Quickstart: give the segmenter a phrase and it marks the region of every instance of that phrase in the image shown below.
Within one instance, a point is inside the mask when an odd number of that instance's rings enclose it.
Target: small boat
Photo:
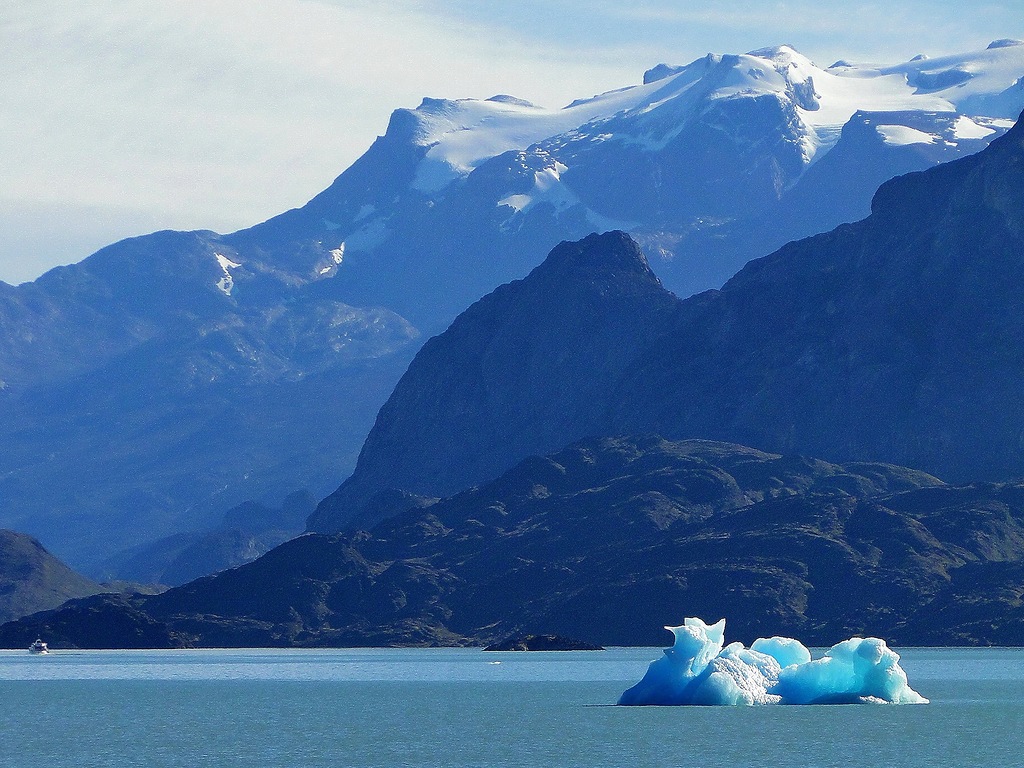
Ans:
[[[49,651],[47,644],[40,639],[38,639],[30,645],[29,652],[33,654],[47,654]]]

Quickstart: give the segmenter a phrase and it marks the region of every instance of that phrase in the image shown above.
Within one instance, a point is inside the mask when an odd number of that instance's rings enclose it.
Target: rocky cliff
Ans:
[[[1024,302],[1018,289],[1024,279],[1024,127],[1020,124],[980,154],[889,182],[879,191],[868,219],[791,245],[750,264],[722,288],[681,301],[660,287],[630,238],[615,232],[558,247],[541,267],[478,302],[423,348],[380,413],[351,478],[309,520],[312,530],[330,531],[375,522],[359,510],[374,494],[390,487],[436,497],[490,479],[528,455],[546,452],[581,436],[625,432],[734,441],[767,450],[818,455],[834,461],[882,461],[910,466],[956,481],[1009,479],[1024,474]]]

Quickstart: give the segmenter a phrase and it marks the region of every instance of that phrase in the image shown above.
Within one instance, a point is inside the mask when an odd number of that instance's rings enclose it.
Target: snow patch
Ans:
[[[980,125],[970,118],[965,116],[961,116],[957,120],[954,126],[954,134],[956,139],[982,139],[996,132],[993,129]]]
[[[548,202],[559,212],[578,206],[583,208],[584,215],[595,231],[602,232],[616,230],[628,231],[638,226],[638,222],[615,220],[597,213],[587,207],[583,207],[580,199],[560,178],[567,171],[569,167],[555,160],[552,165],[534,173],[534,185],[528,193],[510,194],[497,202],[498,207],[506,206],[513,209],[515,213],[501,226],[506,227],[515,216],[525,213],[538,204]]]
[[[226,271],[231,268],[237,268],[243,266],[239,263],[233,262],[224,255],[215,253],[214,255],[222,269]]]
[[[534,173],[534,183],[530,192],[526,194],[515,194],[507,196],[498,202],[498,206],[510,206],[518,213],[522,213],[528,210],[539,202],[547,202],[552,204],[556,209],[561,210],[579,203],[579,199],[576,194],[561,182],[561,174],[568,170],[567,166],[555,160],[552,165]]]
[[[1024,45],[1002,45],[980,51],[909,62],[880,70],[882,74],[898,73],[904,76],[910,84],[921,85],[936,89],[931,92],[930,97],[943,99],[949,103],[954,110],[965,112],[972,101],[1004,92],[1024,71]]]
[[[344,256],[345,248],[345,244],[343,241],[338,247],[330,251],[331,263],[327,264],[318,271],[318,275],[322,277],[326,276],[335,271],[338,266],[342,263]]]
[[[233,278],[230,272],[231,269],[242,267],[241,263],[235,263],[222,254],[213,253],[224,275],[216,282],[217,288],[227,296],[231,296],[234,284]]]
[[[936,136],[910,127],[899,125],[879,125],[875,128],[887,146],[903,146],[915,144],[932,144],[938,140]]]
[[[1019,113],[1020,94],[1008,91],[1024,72],[1024,45],[1008,45],[936,59],[919,58],[894,66],[880,67],[840,62],[824,70],[787,45],[740,55],[709,55],[682,67],[661,65],[648,72],[644,83],[576,101],[561,110],[544,109],[507,96],[486,101],[425,99],[413,113],[417,121],[416,144],[427,149],[413,180],[413,188],[432,196],[465,177],[488,159],[512,150],[524,150],[540,144],[553,151],[580,141],[599,142],[610,136],[658,152],[673,136],[693,122],[701,120],[710,101],[772,95],[793,105],[801,125],[795,126],[807,165],[827,153],[841,134],[839,129],[857,112],[891,112],[910,111],[1014,117]],[[907,143],[934,142],[933,138],[896,131],[890,140]],[[537,201],[531,192],[529,200],[509,195],[507,204],[521,211]],[[974,130],[965,122],[961,131]]]
[[[497,206],[507,206],[512,208],[517,212],[521,212],[533,204],[533,199],[530,195],[524,194],[514,194],[499,200]]]

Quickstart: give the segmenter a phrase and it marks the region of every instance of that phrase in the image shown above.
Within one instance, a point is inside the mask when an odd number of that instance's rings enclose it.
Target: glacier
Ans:
[[[663,657],[652,662],[643,678],[621,695],[618,705],[715,705],[876,703],[923,704],[929,701],[910,687],[906,674],[899,664],[899,655],[878,638],[851,638],[835,645],[820,658],[813,660],[809,650],[796,640],[782,637],[760,638],[748,648],[738,641],[725,646],[725,618],[710,626],[698,618],[686,618],[681,626],[665,628],[673,633],[675,641],[671,648],[665,649]]]

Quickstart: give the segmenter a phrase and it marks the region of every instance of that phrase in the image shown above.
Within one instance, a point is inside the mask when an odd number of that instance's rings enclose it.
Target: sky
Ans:
[[[644,71],[659,63],[684,64],[708,53],[737,53],[787,43],[824,67],[839,59],[892,65],[922,53],[932,56],[980,49],[999,38],[1024,38],[1024,12],[1018,0],[964,4],[962,0],[798,0],[753,2],[666,0],[526,0],[498,3],[482,0],[259,0],[75,0],[0,0],[0,280],[14,284],[33,279],[52,266],[76,262],[115,240],[163,229],[238,230],[300,205],[326,187],[382,133],[394,108],[417,106],[423,97],[461,98],[511,94],[548,107],[640,82]]]

